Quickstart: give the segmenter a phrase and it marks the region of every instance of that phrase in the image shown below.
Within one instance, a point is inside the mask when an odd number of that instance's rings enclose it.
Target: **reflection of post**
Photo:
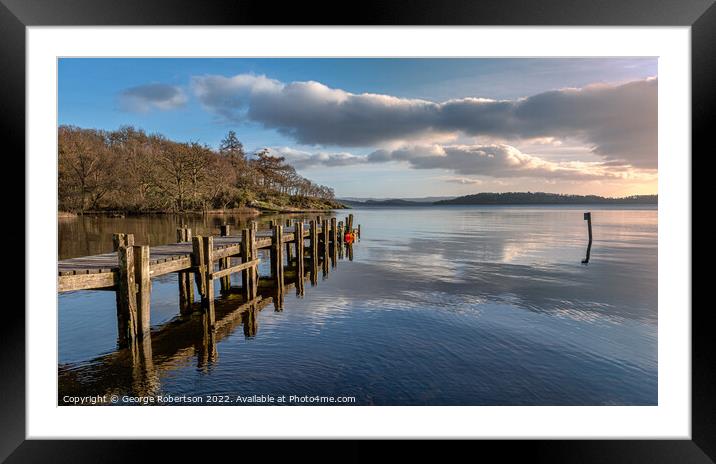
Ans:
[[[243,327],[243,331],[246,338],[251,338],[257,335],[258,327],[258,309],[256,305],[252,305],[248,310],[244,311],[241,315]]]
[[[591,216],[591,212],[584,213],[584,218],[587,222],[588,228],[588,245],[586,253],[586,259],[582,260],[582,264],[588,264],[590,257],[591,248],[592,244],[592,229]]]
[[[297,295],[304,295],[304,227],[302,220],[295,223],[296,256],[296,289]]]
[[[137,342],[136,346],[131,349],[132,373],[132,390],[135,396],[142,396],[144,397],[157,395],[159,391],[159,377],[153,362],[151,336],[147,334],[142,340]]]
[[[215,363],[218,357],[218,353],[216,345],[216,333],[214,323],[209,314],[206,313],[202,315],[202,340],[198,354],[198,367],[202,369],[204,372],[208,371],[208,368]]]

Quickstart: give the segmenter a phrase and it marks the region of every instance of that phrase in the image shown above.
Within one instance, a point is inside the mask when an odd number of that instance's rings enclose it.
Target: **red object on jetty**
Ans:
[[[353,234],[349,232],[347,232],[344,237],[344,241],[347,243],[352,243],[353,239]]]

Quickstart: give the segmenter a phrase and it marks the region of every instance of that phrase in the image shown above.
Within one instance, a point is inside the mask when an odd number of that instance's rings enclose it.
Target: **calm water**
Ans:
[[[66,394],[99,395],[294,395],[353,396],[360,405],[657,405],[657,209],[600,208],[592,207],[594,239],[590,265],[582,265],[587,241],[586,225],[581,207],[474,207],[353,209],[363,237],[353,248],[353,260],[343,259],[301,297],[288,289],[281,311],[271,302],[259,311],[236,312],[238,301],[228,297],[217,305],[217,317],[224,325],[208,335],[200,315],[178,322],[177,276],[173,273],[153,281],[152,310],[153,336],[149,356],[140,367],[129,352],[117,352],[114,292],[75,292],[59,296],[59,398]],[[137,243],[164,244],[175,240],[175,228],[181,217],[161,216],[136,218],[80,218],[59,221],[60,258],[111,251],[112,232],[134,232]],[[224,218],[183,218],[197,235],[217,228]],[[227,222],[241,225],[245,219],[230,217]]]

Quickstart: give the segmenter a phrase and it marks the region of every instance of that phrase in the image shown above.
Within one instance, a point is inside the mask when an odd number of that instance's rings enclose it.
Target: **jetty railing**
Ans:
[[[303,276],[305,268],[304,259],[308,258],[312,262],[311,282],[315,285],[317,264],[322,259],[324,276],[328,271],[329,257],[336,258],[346,233],[360,234],[360,227],[353,229],[353,215],[349,214],[344,224],[335,218],[325,219],[319,216],[305,224],[301,220],[292,225],[289,219],[285,227],[272,221],[269,229],[258,230],[255,222],[238,235],[231,235],[230,225],[222,225],[218,236],[192,236],[191,228],[183,227],[177,228],[177,243],[159,246],[135,245],[133,234],[113,233],[113,253],[61,260],[58,264],[58,293],[85,290],[107,290],[116,292],[118,343],[120,347],[132,345],[149,334],[151,323],[150,304],[152,279],[171,273],[178,273],[180,311],[183,315],[200,310],[207,315],[209,326],[215,324],[215,281],[219,279],[221,293],[232,292],[230,275],[241,273],[241,291],[244,301],[253,301],[257,298],[259,282],[259,249],[270,249],[270,278],[276,282],[276,291],[283,292],[285,276],[284,262],[295,265],[297,274]],[[200,297],[200,305],[194,305],[194,283]],[[297,279],[297,291],[303,293],[303,279]]]

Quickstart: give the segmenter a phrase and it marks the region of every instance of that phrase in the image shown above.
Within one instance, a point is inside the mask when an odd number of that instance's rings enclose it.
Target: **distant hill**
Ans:
[[[658,195],[639,195],[617,198],[604,197],[595,195],[573,195],[538,192],[507,192],[505,193],[481,193],[463,196],[452,199],[433,202],[434,205],[506,205],[536,205],[581,204],[633,204],[654,205],[658,204]]]
[[[413,197],[391,198],[360,197],[343,197],[337,200],[347,204],[361,205],[370,204],[375,205],[396,202],[408,202],[412,204],[405,206],[414,206],[414,202],[422,205],[431,204],[437,201],[453,199],[456,196],[430,196],[428,197],[421,197],[417,198]]]
[[[351,206],[373,207],[390,206],[408,207],[425,206],[431,206],[435,204],[434,202],[426,201],[418,201],[399,199],[394,199],[376,200],[372,199],[360,201],[353,200],[341,199],[340,201],[345,204]]]

